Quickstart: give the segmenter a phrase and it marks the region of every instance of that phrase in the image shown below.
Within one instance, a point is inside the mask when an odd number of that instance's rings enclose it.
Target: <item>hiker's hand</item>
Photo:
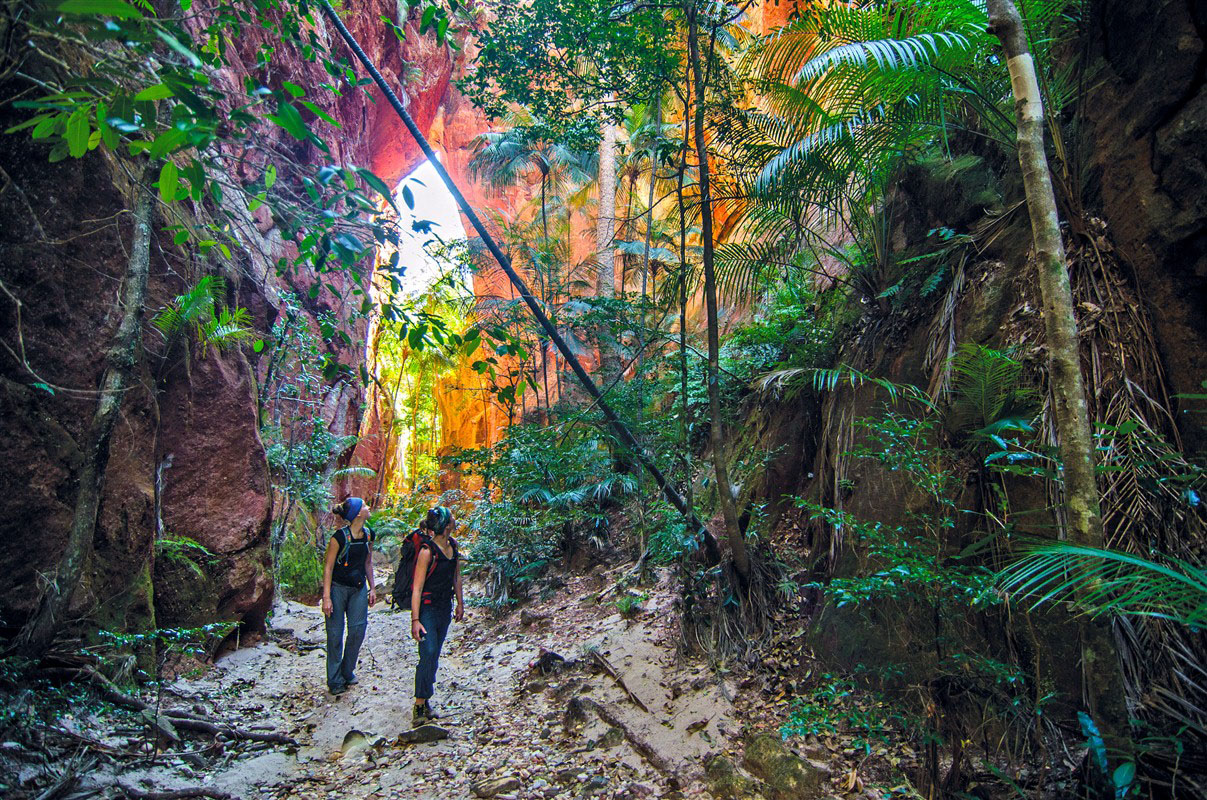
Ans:
[[[375,589],[371,588],[368,595],[368,605],[371,606],[377,604],[377,594]]]
[[[324,615],[329,617],[333,612],[333,604],[330,597],[324,597],[322,600],[321,608]]]
[[[464,604],[458,603],[455,610],[454,617],[455,622],[462,622],[464,618]]]
[[[412,620],[412,636],[415,641],[420,641],[426,633],[426,629],[418,619]]]

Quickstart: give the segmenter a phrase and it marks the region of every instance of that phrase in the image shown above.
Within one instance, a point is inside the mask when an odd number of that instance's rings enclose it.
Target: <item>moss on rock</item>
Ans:
[[[825,773],[822,769],[789,751],[778,737],[764,734],[749,739],[746,744],[744,766],[755,776],[765,782],[767,795],[773,800],[804,800],[821,797]]]
[[[705,774],[710,793],[718,800],[766,800],[765,787],[757,781],[743,774],[727,756],[718,755],[710,758],[705,764]]]

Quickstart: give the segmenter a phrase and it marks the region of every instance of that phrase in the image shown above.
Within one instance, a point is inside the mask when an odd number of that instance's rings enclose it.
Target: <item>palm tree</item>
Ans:
[[[548,239],[548,227],[547,197],[550,190],[556,191],[563,181],[581,183],[591,179],[592,154],[582,152],[555,141],[550,141],[541,135],[539,121],[527,114],[513,113],[505,120],[506,127],[502,130],[482,133],[474,140],[475,154],[469,163],[470,173],[496,186],[514,186],[535,170],[540,174],[540,208],[543,236]]]

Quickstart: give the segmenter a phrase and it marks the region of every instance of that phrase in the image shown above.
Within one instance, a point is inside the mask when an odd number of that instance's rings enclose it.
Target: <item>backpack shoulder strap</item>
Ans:
[[[351,544],[350,532],[348,528],[344,527],[337,530],[333,536],[339,542],[340,548],[337,554],[337,562],[343,566],[347,566],[347,559],[349,555]]]

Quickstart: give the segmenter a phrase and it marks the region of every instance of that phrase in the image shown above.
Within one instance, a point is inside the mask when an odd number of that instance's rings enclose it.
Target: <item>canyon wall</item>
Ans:
[[[319,276],[302,269],[281,277],[274,271],[278,257],[297,255],[265,213],[234,209],[237,247],[229,263],[202,258],[159,235],[154,244],[139,376],[126,396],[114,438],[90,565],[70,611],[73,619],[92,618],[112,630],[140,630],[225,619],[260,629],[271,606],[273,583],[269,558],[270,480],[258,419],[258,385],[265,359],[248,348],[202,353],[183,336],[165,339],[149,325],[149,316],[208,273],[222,274],[229,283],[228,304],[248,308],[258,335],[267,336],[281,309],[283,290],[300,297],[310,317],[328,313],[347,323],[354,336],[352,347],[333,339],[322,344],[345,364],[363,364],[366,321],[354,319],[353,305],[325,289],[311,300],[308,290]],[[131,236],[131,190],[100,150],[51,165],[47,148],[21,135],[0,136],[0,163],[4,168],[0,213],[9,222],[0,233],[0,339],[7,349],[0,361],[0,425],[10,453],[0,474],[0,569],[9,576],[0,590],[0,623],[12,630],[37,605],[41,575],[52,572],[62,553],[76,493],[78,442],[91,417],[104,354],[118,318],[117,300]],[[456,131],[464,143],[481,121],[463,123],[449,79],[455,65],[449,49],[418,35],[414,19],[402,44],[379,20],[397,13],[396,3],[377,0],[346,10],[344,19],[393,86],[401,87],[415,120],[425,130]],[[422,157],[383,100],[357,91],[323,105],[342,127],[327,131],[331,157],[286,137],[279,129],[266,132],[300,164],[336,163],[372,166],[391,186]],[[359,386],[337,385],[322,415],[336,435],[359,431],[363,393]],[[329,78],[320,66],[279,47],[271,73],[259,79],[315,87]],[[205,574],[202,579],[156,555],[155,539],[166,534],[194,539],[214,555],[198,560]],[[237,44],[245,59],[215,79],[234,87],[252,72],[256,50],[266,31]],[[229,147],[223,154],[253,173],[260,165]],[[345,50],[324,23],[316,31],[337,53]],[[351,275],[328,275],[342,291],[353,288]],[[0,120],[5,129],[22,119],[8,107]],[[8,77],[7,95],[26,90],[20,78]],[[298,183],[303,176],[282,171],[279,181]],[[156,582],[156,572],[173,578]]]

